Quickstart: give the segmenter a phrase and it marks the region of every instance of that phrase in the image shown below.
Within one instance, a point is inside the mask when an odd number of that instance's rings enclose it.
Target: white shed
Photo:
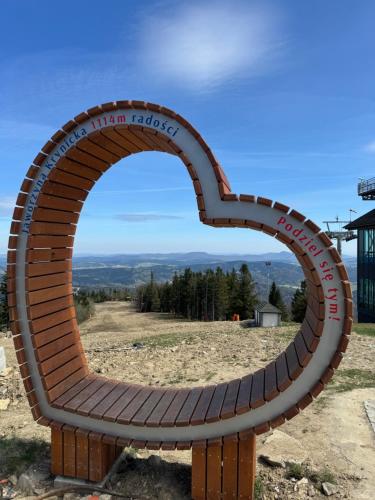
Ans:
[[[264,302],[258,305],[255,309],[255,322],[257,326],[266,327],[275,327],[281,325],[281,311],[276,307],[269,303]]]

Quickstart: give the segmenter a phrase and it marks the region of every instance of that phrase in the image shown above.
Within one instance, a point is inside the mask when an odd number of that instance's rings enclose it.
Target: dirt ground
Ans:
[[[111,302],[96,305],[96,315],[81,325],[82,338],[91,369],[110,377],[130,382],[163,386],[190,386],[216,383],[238,377],[263,366],[285,348],[297,331],[297,326],[292,324],[275,329],[248,328],[243,322],[192,322],[157,313],[139,314],[127,303]],[[278,429],[297,439],[308,452],[309,458],[306,466],[311,471],[329,471],[331,479],[337,483],[338,492],[330,498],[365,500],[374,499],[375,483],[375,466],[374,435],[365,413],[363,403],[367,399],[375,400],[375,337],[353,334],[347,353],[333,381],[317,400],[299,415]],[[165,492],[172,491],[170,498],[175,500],[188,498],[190,452],[156,452],[138,451],[136,461],[132,457],[124,474],[116,476],[116,487],[128,491],[133,481],[141,491],[133,491],[134,498],[169,498],[167,493],[155,495],[155,474],[161,471],[162,478],[171,482],[163,485]],[[8,366],[15,368],[6,375],[0,376],[0,399],[10,398],[9,408],[0,412],[0,443],[13,438],[28,444],[34,440],[49,441],[49,430],[35,424],[29,411],[18,371],[11,338],[0,337],[0,345],[5,347]],[[296,481],[286,477],[287,471],[258,463],[259,490],[258,498],[270,499],[323,498],[318,485],[310,481],[309,488],[296,489]],[[0,478],[7,472],[0,455]],[[258,437],[258,451],[267,436]],[[137,482],[138,473],[142,474],[142,481]]]

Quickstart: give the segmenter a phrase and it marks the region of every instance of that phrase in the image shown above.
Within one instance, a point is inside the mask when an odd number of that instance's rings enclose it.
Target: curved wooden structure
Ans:
[[[346,270],[330,240],[312,221],[285,205],[259,196],[233,194],[221,167],[202,137],[186,120],[172,111],[158,105],[136,101],[117,101],[98,106],[78,115],[54,134],[34,160],[22,184],[13,217],[8,256],[8,296],[15,346],[22,376],[34,418],[41,424],[52,426],[54,472],[93,479],[102,476],[120,446],[127,444],[154,449],[194,448],[193,460],[207,463],[208,443],[238,457],[241,442],[281,424],[311,403],[329,381],[340,362],[350,334],[352,310],[351,292]],[[78,329],[72,295],[72,251],[75,231],[83,204],[91,189],[105,171],[122,158],[143,151],[160,151],[179,156],[189,172],[195,192],[201,222],[216,227],[242,227],[262,231],[284,243],[296,256],[302,267],[308,284],[308,306],[306,316],[299,332],[287,349],[263,369],[220,385],[181,389],[145,387],[109,379],[89,372]],[[88,460],[81,459],[90,455],[101,456],[91,467]],[[223,468],[224,459],[215,458]]]

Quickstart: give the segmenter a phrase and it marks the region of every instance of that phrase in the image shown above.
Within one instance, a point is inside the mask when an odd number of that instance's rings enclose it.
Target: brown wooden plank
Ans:
[[[89,154],[101,160],[107,164],[113,164],[120,160],[122,157],[103,148],[103,147],[88,139],[84,139],[79,142],[77,147],[80,151],[84,151]]]
[[[74,235],[76,231],[76,225],[72,224],[59,223],[51,222],[32,222],[30,225],[29,231],[31,235],[51,235],[49,236],[58,235]]]
[[[207,497],[211,500],[220,500],[222,496],[221,494],[222,492],[221,486],[222,480],[222,445],[209,445],[207,448]]]
[[[192,451],[192,500],[206,500],[206,448],[202,446],[193,446]]]
[[[303,369],[299,363],[295,348],[295,345],[293,341],[287,348],[285,352],[287,362],[289,377],[291,380],[295,380],[302,373]]]
[[[94,156],[87,153],[80,149],[72,148],[66,153],[66,157],[72,160],[80,163],[88,167],[94,168],[102,172],[106,171],[110,165],[107,163],[99,159]]]
[[[92,382],[95,377],[94,375],[88,375],[68,390],[66,391],[59,397],[53,402],[53,406],[57,408],[63,408],[63,406],[80,392]]]
[[[89,480],[97,482],[102,480],[105,474],[103,467],[103,453],[102,436],[99,434],[94,432],[90,432],[89,437]]]
[[[83,205],[82,201],[72,199],[68,199],[61,197],[40,193],[37,200],[37,206],[55,210],[61,210],[71,212],[75,212],[80,213]]]
[[[231,440],[224,438],[223,452],[222,481],[222,500],[236,499],[240,497],[237,496],[238,458],[238,445],[237,440]]]
[[[81,348],[79,344],[74,343],[74,344],[65,349],[39,364],[39,370],[42,375],[47,375],[60,367],[76,357],[81,356]]]
[[[253,435],[244,440],[240,440],[238,444],[239,457],[238,458],[238,498],[249,499],[253,499],[255,481],[256,461],[256,440],[255,435]]]
[[[253,374],[253,381],[251,395],[250,400],[250,404],[251,408],[257,408],[261,406],[265,403],[264,396],[264,385],[265,371],[264,369],[260,369]]]
[[[107,136],[100,131],[90,134],[89,140],[95,144],[99,145],[108,151],[112,152],[120,158],[122,158],[129,155],[129,151],[122,147],[111,139],[110,136]]]
[[[107,395],[116,387],[117,383],[112,381],[107,381],[98,389],[84,402],[78,407],[77,407],[76,411],[78,414],[87,416],[93,408],[95,408]]]
[[[53,327],[38,333],[32,336],[32,339],[34,347],[39,348],[64,336],[68,334],[76,331],[76,324],[73,320],[69,320],[57,325]]]
[[[200,398],[194,411],[190,421],[191,425],[197,425],[204,424],[206,415],[212,399],[215,390],[215,386],[208,386],[203,389],[203,392]]]
[[[62,198],[69,199],[77,201],[83,201],[87,198],[88,192],[87,190],[80,189],[56,182],[46,181],[43,186],[42,193],[44,194],[61,197]]]
[[[163,427],[173,426],[180,411],[189,394],[190,390],[188,389],[180,389],[166,412],[162,418],[160,422],[160,426]]]
[[[33,249],[46,248],[58,248],[73,247],[74,237],[72,236],[67,236],[57,235],[53,236],[41,235],[30,235],[27,241],[27,249],[35,248]]]
[[[62,425],[55,423],[51,423],[51,470],[52,474],[57,475],[63,475],[64,471],[63,462],[63,434],[61,430]]]
[[[89,439],[88,441],[89,432],[81,429],[77,429],[76,432],[76,477],[80,479],[89,480]]]
[[[212,422],[220,420],[220,415],[222,407],[225,397],[228,386],[228,383],[223,383],[216,386],[214,393],[205,418],[206,422]]]
[[[316,336],[321,336],[323,331],[324,326],[324,322],[320,320],[317,319],[312,311],[308,305],[306,311],[305,319],[308,323]]]
[[[152,395],[153,389],[146,387],[141,389],[135,397],[119,415],[116,420],[122,424],[131,424],[132,419],[142,406],[148,399]]]
[[[60,311],[74,305],[73,299],[73,295],[67,295],[69,296],[62,297],[40,304],[33,305],[28,307],[28,313],[29,319],[34,320],[48,315],[55,312]]]
[[[49,389],[55,386],[82,367],[82,360],[80,356],[77,357],[69,361],[61,367],[58,368],[43,378],[43,382],[46,388]]]
[[[104,378],[95,377],[89,385],[87,386],[74,397],[64,404],[64,409],[72,412],[76,412],[79,407],[91,396],[95,393],[103,386],[105,382]]]
[[[112,391],[105,396],[90,412],[90,416],[94,418],[102,418],[105,412],[109,411],[113,404],[125,393],[129,386],[123,383],[119,383],[114,387]]]
[[[25,269],[26,273],[26,276],[31,277],[40,276],[50,274],[54,274],[64,272],[68,272],[72,270],[72,264],[70,260],[62,260],[62,261],[35,263],[27,264]]]
[[[75,311],[74,307],[69,307],[67,309],[53,313],[47,316],[34,320],[30,324],[30,328],[33,334],[38,333],[48,329],[54,326],[74,318],[75,316]]]
[[[312,356],[312,354],[307,348],[303,337],[301,332],[299,332],[296,336],[294,340],[294,343],[299,363],[302,367],[306,367],[309,362]]]
[[[37,250],[31,249],[27,250],[26,257],[26,262],[31,263],[64,260],[68,260],[72,258],[73,248],[61,248],[59,249],[35,249]]]
[[[53,401],[64,393],[68,390],[73,386],[79,383],[79,381],[83,379],[88,373],[87,366],[83,366],[63,380],[58,384],[52,388],[48,390],[48,399],[50,402]]]
[[[282,352],[278,357],[276,360],[276,367],[277,385],[278,391],[282,392],[283,391],[292,384],[291,380],[289,377],[288,369],[287,365],[286,356],[284,352]]]
[[[146,426],[155,427],[159,426],[161,420],[171,404],[177,393],[177,390],[166,390],[162,397],[150,415],[147,419],[145,423]]]
[[[63,435],[64,457],[64,476],[75,477],[76,475],[76,447],[75,432],[75,428],[68,425],[63,425]]]
[[[42,362],[50,358],[70,347],[80,341],[78,333],[73,331],[66,335],[56,340],[49,343],[45,346],[38,349],[35,352],[36,357],[39,362]]]
[[[240,384],[239,391],[236,404],[236,414],[240,414],[244,413],[249,410],[250,406],[250,401],[253,379],[253,375],[249,375],[242,378]]]
[[[104,129],[99,132],[106,138],[110,140],[118,147],[120,147],[123,152],[122,158],[123,157],[132,154],[132,152],[127,146],[126,140],[123,139],[125,138],[116,131],[116,130],[108,128]],[[93,138],[94,141],[97,138]]]
[[[155,145],[155,148],[173,155],[177,155],[177,153],[169,144],[167,139],[163,139],[164,136],[154,133],[147,131],[145,131],[145,133],[146,137],[150,138]]]
[[[202,394],[202,388],[198,387],[194,387],[196,388],[192,388],[184,404],[181,409],[175,422],[175,426],[185,426],[189,425],[193,414],[197,404]]]
[[[65,157],[59,161],[58,168],[59,170],[80,176],[81,177],[92,181],[96,181],[102,176],[102,171],[82,165],[82,164]]]
[[[129,385],[125,393],[103,414],[102,419],[110,421],[116,421],[117,418],[126,407],[136,396],[141,390],[141,386]]]
[[[123,139],[123,143],[124,147],[133,153],[143,151],[152,150],[151,146],[150,146],[144,141],[139,136],[133,128],[131,132],[127,126],[118,126],[114,129],[121,135]]]
[[[132,424],[142,426],[144,425],[147,419],[155,408],[164,394],[165,391],[161,389],[154,389],[151,395],[143,405],[132,418],[131,421]]]
[[[57,182],[66,186],[70,186],[76,188],[84,190],[89,191],[91,190],[95,183],[94,181],[80,176],[77,172],[77,174],[65,171],[58,168],[54,168],[51,172],[49,176],[49,181]]]
[[[270,401],[276,397],[279,393],[277,386],[276,369],[276,365],[274,361],[266,366],[265,371],[265,378],[264,385],[265,383],[264,397],[266,401]]]
[[[304,339],[306,346],[310,352],[314,353],[318,346],[320,338],[314,334],[308,322],[305,320],[302,325],[301,329],[301,333]]]
[[[65,285],[59,285],[55,287],[50,287],[46,289],[42,289],[37,291],[29,292],[27,295],[27,299],[28,305],[33,305],[43,303],[55,299],[69,295],[72,293],[72,288],[70,284]]]
[[[64,285],[72,282],[72,274],[70,271],[65,273],[58,273],[50,275],[30,278],[26,279],[26,287],[29,292],[37,290],[46,289],[46,288],[60,285]]]
[[[220,418],[225,419],[232,417],[235,415],[236,404],[240,386],[241,382],[241,379],[237,379],[229,382],[228,387],[223,404],[221,411]]]

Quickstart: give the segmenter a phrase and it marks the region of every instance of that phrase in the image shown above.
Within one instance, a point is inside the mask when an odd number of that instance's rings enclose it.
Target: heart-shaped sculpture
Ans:
[[[93,108],[77,116],[52,136],[35,159],[24,180],[14,213],[8,255],[9,304],[17,356],[34,418],[44,425],[57,425],[99,433],[153,446],[189,447],[192,442],[246,432],[261,433],[293,417],[319,394],[339,364],[347,345],[351,327],[352,306],[350,284],[341,258],[325,233],[298,212],[281,203],[258,196],[233,194],[221,167],[200,135],[185,119],[164,107],[139,101],[118,101]],[[179,390],[147,387],[108,380],[89,372],[79,335],[72,295],[72,247],[77,222],[84,201],[93,185],[108,168],[125,156],[147,150],[163,151],[180,157],[192,178],[201,222],[216,227],[240,227],[262,231],[284,243],[296,256],[304,271],[308,290],[308,308],[301,329],[286,350],[264,368],[244,377],[214,386]]]

